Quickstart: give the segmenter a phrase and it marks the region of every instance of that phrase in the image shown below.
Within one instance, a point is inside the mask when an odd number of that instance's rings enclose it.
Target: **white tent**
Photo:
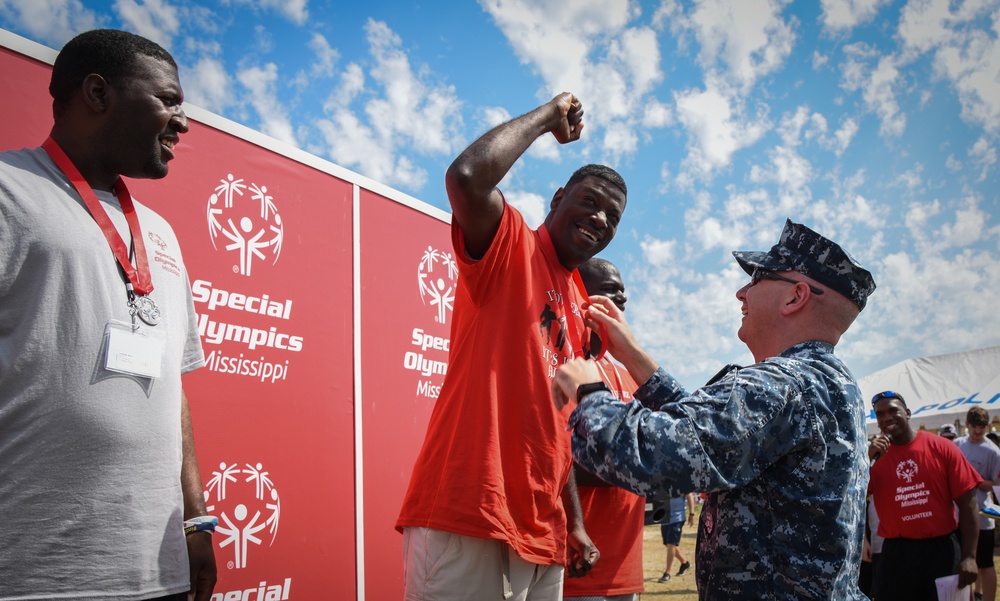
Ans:
[[[909,359],[860,379],[859,384],[868,409],[867,428],[869,435],[878,431],[870,400],[877,393],[889,390],[902,394],[912,413],[911,422],[913,427],[936,431],[944,423],[963,425],[968,408],[978,405],[990,412],[992,426],[1000,426],[1000,363],[1000,345],[971,351],[921,358]]]

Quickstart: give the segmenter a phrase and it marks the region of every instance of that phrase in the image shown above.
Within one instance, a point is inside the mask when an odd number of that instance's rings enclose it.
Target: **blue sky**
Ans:
[[[177,57],[188,101],[447,210],[442,175],[455,154],[491,126],[532,109],[562,90],[581,96],[586,112],[582,141],[561,148],[550,137],[537,142],[500,187],[534,225],[541,222],[551,195],[580,163],[605,162],[620,170],[630,187],[629,204],[616,238],[604,255],[621,267],[630,296],[627,313],[641,342],[689,387],[696,387],[726,362],[751,363],[752,357],[735,335],[742,315],[734,294],[747,280],[729,253],[735,249],[768,249],[788,216],[836,240],[874,272],[879,288],[837,350],[859,378],[902,359],[1000,345],[1000,227],[998,215],[997,137],[1000,126],[1000,0],[821,0],[817,2],[773,0],[635,0],[375,2],[124,0],[0,0],[0,26],[56,49],[77,32],[100,26],[125,28],[159,41]]]

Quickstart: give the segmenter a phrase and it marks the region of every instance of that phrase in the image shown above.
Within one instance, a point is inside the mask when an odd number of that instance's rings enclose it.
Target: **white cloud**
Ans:
[[[659,30],[666,25],[670,26],[673,31],[677,31],[673,29],[683,18],[683,8],[677,0],[661,0],[660,4],[654,12],[651,22],[653,27]]]
[[[318,33],[314,33],[308,44],[309,48],[315,53],[316,59],[312,65],[311,74],[314,76],[333,77],[335,66],[340,57],[339,53],[336,49],[332,48],[326,38],[322,35]]]
[[[950,19],[949,0],[921,0],[908,3],[902,8],[898,30],[899,35],[905,47],[917,53],[925,53],[940,45],[947,43],[952,36],[947,23]]]
[[[511,115],[505,108],[497,106],[498,107],[485,107],[480,110],[481,114],[482,131],[487,131],[511,119]]]
[[[729,80],[743,90],[747,90],[760,78],[779,69],[790,54],[794,46],[795,34],[790,24],[781,18],[780,14],[789,0],[742,0],[735,2],[728,0],[701,0],[686,21],[701,45],[700,60],[707,69],[713,69],[720,61],[725,67],[724,72]]]
[[[617,164],[621,161],[623,156],[632,155],[638,150],[639,142],[639,137],[635,128],[631,123],[618,121],[607,124],[604,130],[604,135],[602,141],[602,147],[605,152],[606,156],[611,157],[610,163]]]
[[[906,50],[913,54],[932,53],[936,74],[952,84],[962,106],[961,118],[994,134],[1000,129],[1000,43],[997,38],[1000,33],[1000,21],[997,17],[998,5],[997,1],[966,2],[956,5],[945,0],[925,0],[910,3],[902,10],[899,28],[899,35]]]
[[[324,35],[315,32],[306,44],[315,56],[315,60],[311,61],[307,68],[301,69],[290,82],[290,85],[308,94],[310,87],[317,87],[317,80],[333,79],[335,72],[335,68],[340,56],[339,51],[331,47]],[[308,126],[299,126],[306,128],[304,133],[308,134]]]
[[[940,243],[952,247],[959,247],[973,245],[981,239],[985,232],[984,225],[988,217],[978,206],[974,199],[965,199],[964,205],[955,211],[955,223],[947,223],[942,226],[939,238]]]
[[[844,51],[848,58],[841,66],[842,72],[841,86],[848,91],[861,91],[864,104],[867,110],[877,115],[880,121],[880,131],[882,135],[896,137],[902,135],[906,125],[906,116],[902,113],[896,97],[895,88],[901,85],[902,76],[899,70],[898,59],[892,55],[880,56],[876,50],[862,43],[845,46]],[[869,63],[873,60],[877,60],[874,66]]]
[[[308,0],[222,0],[225,2],[232,1],[235,3],[275,11],[282,15],[294,23],[302,26],[309,19]]]
[[[803,105],[798,107],[795,112],[784,116],[778,126],[777,131],[781,138],[784,145],[791,147],[797,147],[803,138],[811,139],[826,132],[827,126],[826,119],[817,113],[811,112],[809,108]]]
[[[677,119],[688,131],[690,138],[690,153],[683,163],[692,178],[708,178],[714,172],[727,166],[735,152],[756,142],[766,132],[766,124],[762,121],[753,122],[744,118],[739,107],[720,88],[713,88],[711,80],[706,90],[686,90],[676,93]]]
[[[114,7],[126,28],[132,30],[136,33],[156,42],[170,51],[173,37],[178,33],[180,26],[180,21],[177,8],[164,0],[146,0],[141,4],[133,0],[115,0]]]
[[[740,303],[735,297],[736,290],[746,283],[746,276],[730,257],[730,265],[720,273],[698,274],[679,265],[670,255],[670,242],[660,240],[658,244],[650,243],[650,251],[664,254],[654,266],[630,272],[626,287],[645,287],[645,293],[630,300],[626,314],[632,330],[639,342],[668,372],[682,380],[694,378],[688,386],[692,389],[704,384],[704,374],[714,374],[721,366],[720,357],[731,357],[746,364],[752,362],[748,352],[735,336],[740,322]]]
[[[644,127],[653,129],[666,127],[673,123],[673,116],[670,106],[664,103],[651,99],[643,108],[643,114],[641,123]]]
[[[569,3],[553,0],[480,0],[480,4],[493,18],[512,46],[519,59],[537,72],[544,82],[539,96],[548,97],[566,91],[574,93],[583,103],[586,111],[584,136],[595,136],[600,141],[603,154],[613,164],[637,151],[643,125],[648,128],[666,125],[663,112],[657,111],[650,115],[644,109],[648,103],[659,103],[651,93],[662,80],[659,44],[655,30],[645,26],[630,27],[629,22],[640,14],[638,5],[627,0],[582,0]]]
[[[253,107],[257,113],[260,120],[260,128],[262,132],[281,141],[297,146],[297,142],[292,124],[289,119],[285,108],[281,103],[276,94],[275,85],[278,80],[278,71],[276,65],[271,62],[262,67],[256,66],[240,69],[237,75],[237,80],[248,90],[244,100]]]
[[[985,137],[979,137],[970,149],[968,153],[969,157],[980,169],[979,181],[983,181],[991,170],[992,171],[998,160],[996,147]]]
[[[78,33],[100,26],[102,19],[93,11],[86,7],[79,0],[0,0],[0,14],[3,18],[24,28],[30,36],[58,49]]]
[[[405,186],[413,190],[421,188],[427,181],[427,173],[402,153],[408,151],[422,154],[452,155],[464,144],[460,131],[461,119],[461,103],[452,86],[435,83],[426,68],[414,68],[402,47],[402,39],[383,22],[369,20],[365,27],[372,62],[367,74],[359,63],[352,63],[346,66],[340,77],[339,85],[331,94],[323,107],[329,117],[318,121],[317,126],[324,138],[326,148],[333,161],[389,185]],[[359,112],[354,109],[356,104],[361,104]]]
[[[331,94],[323,108],[328,111],[336,110],[340,107],[346,107],[351,103],[365,90],[366,78],[362,67],[356,63],[351,63],[345,67],[344,71],[340,75],[340,84]]]
[[[192,69],[183,69],[182,76],[182,82],[185,93],[185,101],[190,102],[208,110],[222,114],[225,109],[234,103],[232,80],[221,61],[211,57],[204,57],[197,62]]]
[[[841,156],[848,147],[859,129],[858,123],[854,118],[848,117],[844,119],[840,128],[835,132],[834,137],[833,150],[838,157]]]
[[[820,4],[823,12],[820,20],[825,28],[838,33],[868,22],[874,18],[880,8],[891,3],[891,0],[821,0]]]
[[[922,175],[924,169],[923,165],[917,163],[913,168],[902,172],[897,178],[896,182],[903,187],[912,192],[923,185],[924,183]]]
[[[770,159],[770,164],[766,168],[756,167],[752,173],[751,181],[756,183],[773,182],[778,186],[786,212],[796,209],[811,198],[811,192],[808,186],[813,177],[813,169],[811,163],[791,146],[779,145],[769,149],[767,153]]]
[[[936,200],[929,202],[910,202],[904,215],[904,223],[909,231],[910,236],[919,241],[925,239],[929,220],[941,212],[941,206],[940,201]]]
[[[899,348],[905,348],[904,357],[916,357],[939,353],[941,348],[964,349],[981,347],[1000,343],[1000,315],[995,308],[995,299],[1000,293],[1000,265],[990,253],[963,246],[935,251],[927,249],[910,252],[899,251],[888,255],[875,268],[878,287],[862,317],[870,324],[878,324],[880,335],[868,339],[881,342],[886,348],[852,348],[852,352],[868,358],[879,357],[868,354],[883,352],[883,356],[899,356]],[[944,227],[937,235],[953,236],[965,226],[963,216],[958,216],[955,223]]]
[[[543,221],[548,212],[548,203],[545,198],[538,194],[529,192],[517,191],[512,191],[504,194],[505,199],[513,206],[521,212],[527,225],[532,228],[537,228]]]
[[[414,165],[409,158],[389,152],[379,143],[377,133],[364,124],[352,113],[346,110],[336,110],[330,119],[318,121],[317,125],[325,139],[329,153],[338,164],[357,167],[366,175],[378,181],[420,189],[426,182],[426,172]]]
[[[677,264],[676,248],[677,244],[676,240],[662,240],[649,237],[647,237],[640,242],[644,261],[654,267],[668,269]]]
[[[274,49],[274,36],[270,30],[262,24],[257,24],[253,27],[254,47],[255,52],[259,55],[270,54]]]
[[[369,101],[365,109],[373,128],[381,133],[384,139],[402,136],[419,152],[450,153],[453,147],[459,101],[452,86],[430,85],[411,69],[408,56],[401,50],[401,39],[382,22],[368,20],[366,30],[372,55],[376,62],[370,73],[373,79],[381,85],[385,93],[384,98],[375,98]]]

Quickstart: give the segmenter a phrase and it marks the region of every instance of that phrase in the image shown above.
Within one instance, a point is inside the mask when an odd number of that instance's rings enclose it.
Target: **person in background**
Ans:
[[[666,549],[665,570],[657,582],[664,583],[671,581],[670,571],[675,557],[680,563],[676,576],[681,576],[688,572],[691,566],[690,562],[686,559],[680,549],[680,543],[684,524],[686,520],[690,526],[694,526],[694,494],[689,492],[686,496],[670,498],[669,507],[669,514],[666,521],[661,524],[661,536]]]
[[[966,418],[966,435],[957,439],[956,443],[959,449],[982,479],[976,490],[977,503],[980,511],[990,503],[993,490],[1000,474],[1000,450],[984,437],[989,424],[989,413],[981,407],[973,407],[968,410]],[[993,555],[995,521],[989,517],[979,515],[979,534],[976,552],[976,562],[978,570],[977,587],[977,600],[981,597],[982,601],[996,601],[997,580]]]
[[[975,493],[981,479],[955,444],[939,436],[913,429],[910,423],[910,412],[902,396],[891,390],[874,395],[872,402],[878,425],[883,434],[872,442],[871,454],[879,457],[871,466],[870,490],[879,518],[878,534],[884,538],[875,594],[877,601],[938,601],[935,579],[958,573],[960,587],[970,585],[977,579],[976,546],[978,539],[978,510]],[[955,516],[955,504],[958,509],[958,520]]]
[[[160,45],[125,31],[103,29],[85,32],[70,40],[57,55],[51,74],[54,124],[42,147],[0,153],[0,391],[0,599],[182,600],[210,601],[217,573],[211,536],[216,520],[206,515],[189,411],[180,376],[204,365],[190,285],[175,233],[163,218],[131,197],[123,178],[164,178],[181,135],[189,130],[175,61]]]
[[[566,601],[635,601],[636,595],[644,590],[642,546],[645,508],[645,499],[624,489],[610,485],[579,466],[574,466],[581,506],[588,533],[601,553],[601,560],[583,577],[565,579],[563,595]],[[607,297],[623,312],[627,301],[624,283],[617,267],[607,260],[595,257],[581,264],[578,270],[588,295]],[[598,361],[603,381],[617,398],[629,403],[637,386],[624,368],[613,361],[608,353]]]
[[[702,599],[750,600],[775,599],[858,601],[864,598],[857,587],[868,467],[861,392],[846,365],[834,355],[834,347],[860,313],[875,286],[872,276],[838,245],[805,226],[788,220],[777,243],[768,251],[738,251],[733,254],[750,279],[736,294],[743,317],[738,334],[757,362],[749,367],[728,367],[697,391],[689,393],[638,346],[620,311],[606,299],[594,298],[587,313],[588,325],[606,330],[610,350],[641,386],[635,394],[640,403],[623,404],[601,388],[599,371],[593,362],[575,358],[559,367],[552,387],[555,406],[579,402],[569,419],[575,460],[601,478],[649,497],[681,496],[690,491],[709,491],[700,519],[695,570],[698,593]]]
[[[955,441],[958,436],[957,428],[952,424],[945,424],[939,427],[938,435],[949,440]]]

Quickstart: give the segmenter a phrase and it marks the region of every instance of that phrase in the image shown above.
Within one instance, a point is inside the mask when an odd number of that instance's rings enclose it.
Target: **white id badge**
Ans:
[[[106,370],[157,379],[161,374],[162,359],[165,341],[163,333],[144,327],[135,328],[129,323],[113,320],[108,323],[106,329],[107,343]]]

